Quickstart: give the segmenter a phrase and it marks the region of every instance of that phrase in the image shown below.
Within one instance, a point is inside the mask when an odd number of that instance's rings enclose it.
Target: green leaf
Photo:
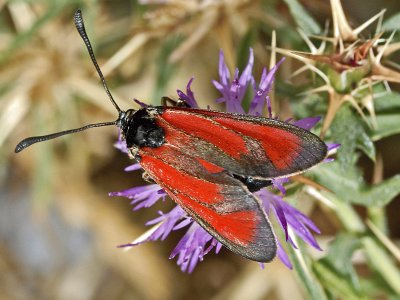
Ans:
[[[374,185],[360,192],[354,200],[353,203],[356,203],[368,206],[382,206],[386,205],[395,197],[400,193],[400,175],[396,175],[384,181],[379,184]]]
[[[398,296],[397,296],[392,292],[388,286],[380,276],[371,276],[368,278],[361,278],[361,283],[362,289],[364,292],[364,294],[368,295],[370,299],[381,299],[394,300],[398,300]]]
[[[284,0],[288,6],[292,15],[296,22],[298,26],[308,34],[310,35],[313,34],[318,34],[322,31],[319,25],[312,17],[301,5],[297,0]]]
[[[361,246],[356,236],[352,234],[346,233],[340,233],[336,238],[330,245],[329,251],[327,256],[320,261],[325,263],[328,268],[338,276],[346,281],[345,288],[350,290],[354,294],[361,295],[361,288],[358,276],[352,264],[351,259],[354,252],[357,249]]]
[[[333,204],[333,208],[344,229],[349,232],[360,233],[365,232],[365,227],[364,223],[352,205],[349,203],[344,202],[344,201],[331,192],[322,190],[318,193],[325,199],[332,204]]]
[[[400,295],[400,272],[393,261],[389,256],[383,247],[375,240],[372,237],[366,236],[361,239],[362,244],[372,270],[378,272],[379,274],[392,289],[397,295]]]
[[[330,246],[328,254],[323,260],[330,264],[338,273],[344,276],[348,276],[352,277],[357,275],[351,263],[351,259],[353,252],[361,246],[356,236],[352,234],[346,233],[342,233],[337,235],[334,241],[330,243]],[[352,278],[354,285],[358,289],[360,288],[359,283]]]
[[[400,134],[400,94],[395,92],[391,92],[393,93],[388,93],[381,97],[374,99],[374,107],[376,114],[377,129],[369,129],[369,135],[373,141],[377,141],[386,137],[396,134]],[[372,123],[371,117],[369,117],[369,122]]]
[[[315,175],[318,182],[332,191],[340,198],[347,201],[350,196],[364,184],[364,180],[362,175],[358,169],[354,166],[353,161],[344,171],[339,162],[335,161],[327,164],[323,164],[312,170],[309,172]]]
[[[361,149],[371,160],[375,160],[375,147],[367,132],[365,122],[354,113],[348,105],[342,107],[337,114],[331,126],[331,138],[336,142],[342,144],[338,151],[338,160],[344,169],[348,168],[349,165],[355,163],[356,150]]]
[[[367,299],[367,297],[363,295],[359,292],[355,290],[348,278],[344,277],[339,273],[327,264],[323,262],[316,262],[313,267],[316,274],[319,279],[328,290],[335,293],[338,297],[340,299],[356,300]]]
[[[400,94],[395,92],[390,92],[392,93],[388,93],[383,96],[374,99],[374,107],[375,111],[377,114],[382,113],[392,113],[395,111],[400,112]]]
[[[368,186],[365,182],[361,173],[354,165],[349,165],[345,170],[340,166],[338,162],[333,162],[328,164],[322,165],[312,171],[319,183],[325,186],[332,191],[341,199],[346,202],[368,206],[378,206],[380,207],[388,204],[396,195],[400,194],[400,175],[396,175],[376,185]]]
[[[307,257],[304,256],[305,250],[301,242],[295,241],[299,248],[300,249],[294,249],[290,246],[286,249],[292,263],[296,272],[299,277],[300,281],[308,294],[308,299],[319,300],[329,299],[328,298],[323,289],[319,281],[313,272],[309,262],[307,261]]]
[[[384,31],[390,31],[399,30],[400,28],[400,13],[399,13],[392,15],[392,16],[383,22],[382,29]]]
[[[395,113],[391,114],[386,114],[378,115],[376,116],[377,128],[375,129],[371,129],[369,135],[373,141],[377,141],[389,136],[395,135],[400,133],[400,113]]]
[[[369,135],[364,131],[362,131],[358,137],[357,141],[357,145],[359,149],[363,151],[372,161],[375,161],[376,154],[375,149],[374,143],[373,142]]]

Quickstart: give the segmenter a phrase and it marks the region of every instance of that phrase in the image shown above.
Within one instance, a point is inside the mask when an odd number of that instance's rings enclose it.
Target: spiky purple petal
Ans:
[[[139,170],[141,169],[141,165],[138,163],[134,163],[136,164],[133,164],[125,168],[124,171],[129,172]]]
[[[220,51],[219,74],[220,80],[219,82],[214,79],[213,83],[217,90],[223,95],[215,101],[218,103],[224,102],[226,105],[226,109],[228,112],[245,113],[242,104],[243,99],[248,87],[253,81],[252,71],[254,62],[254,56],[253,51],[254,50],[250,49],[249,59],[247,64],[244,70],[239,77],[239,71],[240,70],[236,69],[232,81],[230,79],[230,73],[228,68],[225,63],[224,56],[222,51]]]
[[[277,255],[281,262],[285,264],[289,269],[293,269],[293,267],[289,258],[287,254],[279,240],[277,240]]]
[[[313,231],[318,234],[320,233],[319,229],[315,225],[309,218],[293,207],[284,201],[283,201],[282,197],[276,195],[265,189],[262,189],[256,193],[262,202],[264,206],[265,211],[270,215],[271,208],[278,221],[285,233],[286,240],[294,247],[296,248],[296,246],[290,237],[288,233],[288,227],[292,228],[293,232],[297,235],[307,243],[316,249],[321,250],[313,235],[310,231]]]
[[[162,199],[165,200],[166,193],[156,184],[149,184],[151,185],[140,186],[117,192],[110,192],[108,196],[122,196],[127,198],[132,199],[131,203],[134,207],[135,211],[140,209],[144,207],[146,208],[150,207],[155,204],[158,200]]]
[[[267,95],[270,91],[275,78],[275,74],[277,70],[284,60],[283,57],[268,73],[264,67],[261,77],[260,82],[257,87],[253,79],[253,87],[254,95],[253,99],[250,104],[250,108],[249,109],[248,114],[253,115],[262,115],[267,100],[270,101]],[[270,117],[272,117],[272,113],[270,109],[270,105],[267,105],[269,110]]]
[[[286,190],[284,186],[282,185],[289,182],[289,179],[285,177],[283,177],[281,178],[271,179],[273,187],[273,188],[277,189],[284,195],[286,195]]]
[[[184,101],[192,108],[199,108],[198,104],[195,98],[194,94],[191,89],[191,85],[194,79],[194,77],[192,77],[189,81],[186,87],[186,94],[182,91],[178,89],[177,92],[179,99],[183,100]]]
[[[304,129],[309,130],[312,128],[320,121],[321,117],[307,117],[309,118],[304,118],[300,120],[294,121],[293,124]]]
[[[199,225],[194,221],[185,234],[181,239],[175,248],[170,255],[170,259],[171,259],[178,255],[177,263],[181,268],[182,271],[190,273],[193,271],[198,262],[203,260],[204,255],[210,251],[212,247],[216,246],[216,242],[212,243],[211,242],[214,238],[210,235]],[[205,246],[210,243],[209,247]]]

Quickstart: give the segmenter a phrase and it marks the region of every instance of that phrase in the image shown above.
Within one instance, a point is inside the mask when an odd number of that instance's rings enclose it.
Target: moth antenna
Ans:
[[[111,122],[106,122],[91,124],[78,128],[63,131],[51,134],[40,136],[30,137],[25,139],[18,143],[15,149],[15,153],[18,153],[35,143],[41,142],[60,137],[61,136],[79,132],[92,128],[105,126],[109,126],[114,125],[119,126],[121,125],[121,121],[125,115],[125,112],[121,110],[113,98],[110,92],[105,79],[102,73],[98,64],[84,26],[81,10],[77,10],[74,15],[74,20],[76,28],[84,42],[88,51],[92,61],[101,80],[104,88],[111,102],[118,111],[118,120]]]
[[[120,115],[122,111],[117,104],[114,99],[110,92],[105,79],[95,57],[91,44],[86,32],[83,19],[81,10],[78,9],[75,13],[74,16],[74,20],[76,28],[85,44],[91,59],[102,82],[104,88],[111,102],[117,110]]]
[[[118,120],[116,121],[91,124],[79,128],[67,130],[51,134],[42,136],[30,137],[25,139],[18,143],[18,144],[15,149],[15,153],[18,153],[31,145],[36,143],[41,142],[60,137],[61,136],[79,132],[92,128],[106,126],[117,125]]]

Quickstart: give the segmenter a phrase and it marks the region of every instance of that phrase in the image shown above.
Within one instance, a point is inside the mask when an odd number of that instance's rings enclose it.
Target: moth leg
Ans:
[[[175,100],[166,96],[163,96],[161,99],[161,104],[164,106],[168,106],[169,103],[171,105],[169,106],[178,107],[190,107],[184,100],[178,99],[180,100]]]
[[[142,175],[143,180],[144,180],[149,183],[155,183],[155,182],[151,177],[145,170]]]

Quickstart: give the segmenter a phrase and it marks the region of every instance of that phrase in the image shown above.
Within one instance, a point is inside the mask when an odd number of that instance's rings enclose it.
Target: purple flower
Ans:
[[[145,224],[154,226],[134,241],[120,247],[131,247],[145,242],[157,240],[164,240],[172,231],[187,228],[186,232],[170,255],[171,259],[177,257],[177,263],[184,272],[191,273],[197,264],[202,261],[205,255],[214,249],[217,254],[223,245],[221,244],[188,216],[181,207],[177,206],[168,213],[159,212],[159,216]],[[254,115],[262,115],[264,108],[268,109],[269,115],[272,119],[272,111],[268,96],[277,70],[283,59],[268,72],[264,67],[260,81],[257,85],[252,74],[252,70],[254,62],[253,50],[250,49],[249,59],[244,71],[240,74],[239,69],[235,70],[232,81],[229,70],[225,63],[223,52],[220,52],[219,71],[219,81],[213,81],[214,85],[222,95],[215,102],[224,102],[226,106],[226,111],[245,114],[242,104],[243,98],[251,84],[253,96],[248,113]],[[277,256],[289,269],[293,267],[284,249],[283,244],[297,248],[290,234],[294,234],[314,248],[321,250],[312,233],[321,233],[312,221],[298,210],[284,201],[282,196],[277,195],[264,188],[254,193],[261,200],[266,213],[271,217],[275,217],[285,235],[285,241],[277,240],[278,249]],[[156,184],[149,185],[132,188],[121,192],[110,193],[111,196],[124,196],[132,200],[130,204],[134,205],[134,210],[151,206],[161,199],[165,199],[166,193]],[[191,78],[186,87],[186,92],[177,89],[178,97],[192,107],[197,109],[198,105],[191,87],[194,78]],[[309,131],[321,118],[306,118],[292,123]],[[287,194],[283,184],[289,182],[288,178],[272,179],[272,189],[278,190],[283,195]],[[126,153],[126,145],[120,138],[116,145],[117,148]],[[126,168],[126,172],[140,169],[140,164],[135,164]],[[328,149],[333,149],[339,145],[331,144]]]
[[[269,112],[269,117],[272,118],[272,113],[269,99],[268,94],[271,89],[275,74],[278,68],[284,60],[283,58],[268,72],[264,67],[258,87],[255,83],[254,79],[252,80],[253,86],[254,96],[249,109],[248,114],[253,115],[257,115],[261,116],[263,114],[263,110],[266,104]]]
[[[198,262],[203,260],[204,256],[209,252],[215,247],[215,252],[218,253],[222,246],[222,245],[195,222],[191,222],[183,225],[186,226],[191,223],[189,228],[186,233],[177,245],[170,255],[170,259],[171,259],[178,255],[178,258],[177,262],[180,266],[182,271],[190,273],[193,271]],[[173,229],[178,229],[181,227],[178,225]]]
[[[319,122],[321,118],[319,117],[309,117],[300,120],[294,121],[293,124],[304,129],[309,130],[311,129]]]
[[[197,108],[199,107],[197,102],[191,89],[191,85],[194,79],[193,76],[189,81],[186,88],[186,95],[185,93],[178,89],[177,92],[179,99],[185,101],[189,106],[193,108]]]
[[[222,96],[215,101],[218,103],[226,102],[226,110],[229,112],[234,112],[244,114],[245,112],[242,106],[242,102],[245,94],[249,85],[254,81],[252,74],[252,70],[254,62],[254,57],[252,48],[250,50],[249,60],[247,65],[242,73],[239,78],[239,70],[236,68],[232,82],[230,79],[230,73],[228,68],[224,60],[224,56],[222,51],[220,51],[219,72],[220,81],[213,80],[213,83],[217,90],[221,92]]]
[[[148,185],[135,187],[123,191],[117,192],[113,192],[109,193],[109,196],[122,196],[127,198],[132,199],[131,203],[134,207],[133,211],[134,210],[138,210],[144,207],[146,208],[150,207],[156,203],[161,198],[165,200],[166,193],[156,184],[150,184]]]

